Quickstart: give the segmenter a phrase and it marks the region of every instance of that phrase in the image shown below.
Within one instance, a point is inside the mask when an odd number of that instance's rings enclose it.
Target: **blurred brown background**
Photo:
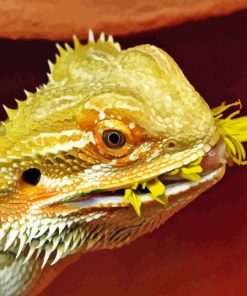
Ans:
[[[83,255],[77,263],[68,267],[40,296],[95,295],[140,295],[144,296],[159,295],[177,296],[184,295],[195,296],[246,295],[247,261],[247,167],[235,167],[228,170],[222,181],[191,204],[174,216],[164,225],[154,232],[121,249],[109,251],[104,251]],[[142,43],[151,43],[164,49],[175,59],[191,82],[212,108],[225,100],[230,102],[241,98],[244,107],[243,114],[247,112],[247,11],[241,11],[231,15],[185,23],[176,27],[159,29],[144,33],[116,38],[124,48]],[[24,98],[23,88],[34,92],[35,87],[47,80],[45,73],[48,72],[47,59],[54,60],[56,49],[53,41],[23,40],[13,41],[2,39],[0,43],[0,103],[15,108],[14,98]],[[1,107],[1,119],[5,119],[5,113]]]
[[[103,30],[105,33],[117,35],[126,35],[179,24],[185,21],[202,19],[211,16],[220,16],[229,14],[242,9],[247,8],[247,0],[151,0],[75,0],[71,1],[65,0],[16,0],[6,1],[0,0],[0,37],[15,39],[38,39],[61,40],[70,39],[72,34],[76,34],[80,37],[85,37],[89,28],[91,28],[97,33]]]

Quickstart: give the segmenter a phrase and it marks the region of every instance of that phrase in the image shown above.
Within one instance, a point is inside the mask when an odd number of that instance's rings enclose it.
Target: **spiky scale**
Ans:
[[[38,243],[37,241],[33,241],[30,245],[29,247],[29,251],[26,257],[25,258],[24,262],[22,263],[24,264],[28,261],[29,261],[32,256],[36,250],[37,248]]]
[[[52,72],[54,67],[53,63],[49,60],[48,59],[48,63],[50,72]]]
[[[8,250],[18,236],[19,232],[19,230],[12,229],[14,230],[10,230],[6,238],[6,243],[4,249],[4,251]]]
[[[76,35],[73,35],[73,39],[74,49],[77,50],[81,47],[81,44],[79,40]]]
[[[105,36],[104,32],[101,32],[99,37],[98,41],[100,41],[104,43],[105,41]]]
[[[27,234],[24,233],[20,235],[19,240],[19,246],[16,256],[16,258],[18,258],[23,250],[28,238]]]
[[[58,225],[56,224],[52,225],[49,226],[49,231],[47,236],[47,240],[48,239],[53,236],[53,235],[58,228]]]
[[[54,237],[53,236],[52,243],[52,250],[50,251],[54,251],[57,247],[61,239],[61,237],[62,236],[58,235]]]
[[[64,44],[67,52],[72,52],[73,50],[71,46],[67,43]]]
[[[95,40],[93,31],[90,29],[89,28],[88,35],[88,42],[91,43],[89,42],[94,43],[95,43]]]
[[[68,252],[67,251],[69,248],[70,244],[72,240],[72,233],[69,233],[66,237],[64,243],[64,252]]]
[[[59,261],[64,254],[65,253],[65,249],[64,244],[60,244],[59,246],[58,244],[56,256],[52,262],[51,265],[53,265]]]
[[[41,268],[43,269],[45,266],[47,262],[48,261],[50,256],[52,252],[52,244],[47,244],[45,248],[45,253]]]
[[[0,229],[0,240],[1,242],[6,235],[6,232],[2,229]]]
[[[110,43],[114,43],[114,40],[112,35],[109,35],[107,41]]]
[[[66,50],[58,43],[54,44],[56,45],[56,49],[57,48],[60,55],[61,56],[65,54],[66,54]]]
[[[13,120],[16,113],[16,110],[14,109],[8,108],[7,106],[3,105],[3,107],[5,110],[10,120]]]

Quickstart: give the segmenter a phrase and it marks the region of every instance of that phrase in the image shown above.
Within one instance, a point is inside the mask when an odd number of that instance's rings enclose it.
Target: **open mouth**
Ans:
[[[72,201],[68,202],[71,205],[78,206],[82,208],[92,207],[96,207],[109,206],[114,207],[125,206],[129,204],[129,202],[124,202],[123,199],[124,193],[124,189],[115,191],[113,191],[90,194],[86,196],[82,196]],[[177,181],[166,185],[166,196],[167,198],[189,190],[207,182],[215,178],[221,174],[224,169],[224,164],[221,167],[208,173],[203,176],[197,181],[187,181],[189,180]],[[136,192],[140,197],[142,202],[144,203],[153,201],[153,198],[150,196],[148,191],[142,190],[137,190]]]
[[[155,200],[165,205],[167,205],[173,201],[177,195],[195,189],[199,186],[203,186],[210,181],[214,179],[219,179],[224,173],[227,156],[225,143],[221,138],[216,145],[207,153],[202,157],[185,166],[165,174],[160,175],[153,179],[146,182],[140,182],[136,183],[130,188],[124,188],[116,190],[103,190],[105,191],[96,190],[87,194],[77,194],[64,201],[69,205],[81,208],[104,207],[125,207],[131,204],[139,217],[141,204],[145,204]]]

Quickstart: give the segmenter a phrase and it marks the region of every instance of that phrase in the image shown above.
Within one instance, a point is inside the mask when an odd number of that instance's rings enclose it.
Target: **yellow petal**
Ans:
[[[232,119],[241,112],[238,110],[233,112],[226,118],[222,119],[223,112],[229,108],[233,106],[239,106],[240,110],[242,108],[240,100],[236,102],[228,105],[224,103],[220,106],[212,110],[215,117],[215,122],[226,143],[229,154],[235,163],[239,164],[246,164],[245,157],[246,159],[246,153],[242,142],[247,142],[247,116]]]
[[[196,181],[200,180],[201,177],[199,177],[201,176],[195,173],[189,173],[189,174],[181,172],[180,175],[182,178],[192,181]]]
[[[134,190],[136,190],[139,184],[137,183],[139,182],[135,182],[134,185],[133,183],[131,188]]]
[[[186,167],[182,167],[181,169],[181,173],[182,172],[186,174],[195,173],[201,173],[203,170],[201,166],[197,165],[197,166]]]
[[[238,110],[230,114],[227,118],[227,119],[231,119],[240,113],[240,110]]]
[[[159,197],[155,196],[154,197],[151,193],[150,195],[152,198],[153,199],[158,202],[164,205],[168,205],[169,203],[168,198],[164,193],[164,195]]]
[[[240,100],[237,101],[233,103],[225,105],[227,104],[224,102],[219,106],[210,110],[213,112],[214,116],[218,115],[218,114],[222,113],[228,109],[233,106],[237,106],[239,105],[241,110],[242,106]]]
[[[177,175],[179,173],[179,169],[175,169],[165,174],[170,176]]]
[[[200,157],[194,161],[188,164],[191,165],[199,165],[202,161],[202,157]]]
[[[141,216],[141,210],[140,212],[141,205],[141,201],[140,197],[133,192],[134,191],[130,189],[126,189],[125,192],[125,194],[123,198],[124,201],[128,200],[131,204],[135,210],[136,214],[139,216]]]
[[[224,137],[224,140],[229,148],[233,155],[236,155],[236,149],[230,138],[226,137]]]
[[[156,178],[156,179],[151,180],[147,183],[147,187],[154,198],[155,197],[159,197],[165,194],[165,186],[160,180]]]

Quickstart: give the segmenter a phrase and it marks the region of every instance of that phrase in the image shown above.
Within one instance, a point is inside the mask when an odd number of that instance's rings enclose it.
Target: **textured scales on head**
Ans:
[[[227,108],[223,107],[212,112],[206,103],[190,84],[177,65],[167,53],[151,45],[141,45],[123,51],[110,35],[107,39],[103,33],[96,42],[91,30],[87,44],[83,45],[74,37],[74,49],[66,43],[64,48],[59,45],[55,64],[49,63],[50,69],[49,82],[38,89],[36,93],[26,93],[28,100],[18,103],[18,110],[5,109],[9,118],[0,128],[0,250],[13,252],[17,258],[26,255],[24,263],[34,260],[41,260],[43,267],[47,262],[54,263],[67,255],[78,251],[85,252],[99,249],[119,247],[156,228],[175,212],[187,204],[218,181],[224,175],[224,167],[204,176],[200,175],[203,170],[200,164],[206,154],[218,141],[221,134],[229,148],[227,152],[241,163],[245,157],[241,143],[247,140],[246,129],[246,117],[236,121],[234,130],[229,138],[229,127],[232,122],[222,120],[220,114]],[[42,173],[39,180],[35,184],[29,184],[22,173],[34,168]],[[189,181],[166,186],[160,181],[160,177]],[[119,189],[125,190],[125,195],[120,191],[114,192]],[[134,206],[137,216],[130,206]],[[146,193],[138,192],[145,189]],[[142,216],[140,209],[142,204]]]

